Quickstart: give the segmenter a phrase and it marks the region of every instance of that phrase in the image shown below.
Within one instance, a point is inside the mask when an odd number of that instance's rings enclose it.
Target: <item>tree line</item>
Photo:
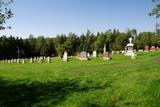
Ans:
[[[62,57],[64,51],[67,51],[69,55],[75,55],[80,52],[83,51],[87,51],[85,52],[91,53],[96,50],[99,53],[103,53],[103,48],[105,44],[107,51],[117,51],[124,50],[126,45],[128,42],[128,38],[131,37],[133,38],[134,46],[135,49],[144,49],[145,45],[160,47],[160,35],[159,31],[153,32],[142,32],[138,34],[137,33],[136,29],[129,30],[126,32],[118,32],[120,31],[115,29],[113,30],[108,30],[104,32],[98,32],[97,34],[91,33],[88,29],[87,33],[81,35],[77,35],[74,33],[69,33],[68,35],[62,34],[52,38],[45,38],[44,36],[40,36],[35,38],[33,35],[29,35],[29,37],[25,39],[19,38],[20,37],[9,36],[11,37],[1,36],[0,39],[0,59],[19,58],[17,57],[26,58],[37,56],[58,56]]]

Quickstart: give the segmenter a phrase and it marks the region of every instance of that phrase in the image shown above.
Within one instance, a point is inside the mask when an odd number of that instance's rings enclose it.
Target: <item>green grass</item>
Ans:
[[[112,55],[112,60],[108,61],[103,61],[101,57],[92,59],[88,61],[80,61],[72,57],[69,62],[64,62],[58,58],[53,58],[51,64],[44,63],[40,64],[36,63],[32,64],[8,64],[0,63],[0,107],[64,107],[160,107],[160,63],[156,63],[156,59],[160,57],[160,52],[156,52],[152,53],[139,53],[137,59],[133,60],[125,56],[121,55]]]

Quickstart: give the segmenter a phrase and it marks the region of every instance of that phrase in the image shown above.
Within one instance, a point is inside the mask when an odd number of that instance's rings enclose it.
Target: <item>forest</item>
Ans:
[[[137,33],[136,29],[127,30],[126,32],[121,32],[116,29],[112,29],[114,30],[107,30],[104,32],[99,32],[96,34],[93,33],[88,30],[85,34],[79,35],[74,34],[76,33],[70,33],[67,35],[63,34],[59,34],[52,38],[47,37],[43,36],[34,37],[34,35],[29,35],[29,37],[24,39],[12,35],[8,37],[4,35],[0,37],[0,59],[18,58],[27,58],[37,56],[62,56],[64,51],[67,51],[69,55],[75,55],[79,52],[84,51],[91,53],[96,50],[100,55],[103,51],[103,48],[105,44],[107,48],[107,51],[111,52],[112,51],[117,51],[124,50],[126,45],[128,42],[128,38],[131,37],[133,38],[134,47],[136,50],[140,49],[144,49],[145,45],[160,47],[160,34],[158,29],[154,32],[145,32]]]

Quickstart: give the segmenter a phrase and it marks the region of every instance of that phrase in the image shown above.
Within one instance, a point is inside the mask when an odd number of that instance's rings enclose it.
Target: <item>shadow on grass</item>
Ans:
[[[2,79],[0,79],[0,106],[9,107],[32,107],[30,106],[46,107],[56,105],[64,101],[67,96],[75,92],[87,91],[92,90],[100,89],[105,88],[100,86],[94,87],[82,86],[78,85],[78,82],[74,80],[61,80],[54,82],[42,83],[38,82],[28,83],[30,82],[26,80],[26,81],[19,80],[15,81],[10,81]]]

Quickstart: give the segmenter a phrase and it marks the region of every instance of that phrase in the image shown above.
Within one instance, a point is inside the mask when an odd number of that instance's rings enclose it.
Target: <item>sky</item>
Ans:
[[[20,37],[25,38],[32,34],[36,37],[37,36],[54,37],[58,34],[68,34],[70,31],[79,35],[83,33],[86,33],[87,29],[95,33],[105,31],[108,29],[113,29],[115,28],[121,31],[127,31],[128,28],[132,29],[133,28],[137,28],[138,32],[147,31],[154,31],[156,22],[156,19],[153,17],[151,17],[147,14],[154,8],[155,4],[151,2],[153,0],[15,0],[10,6],[14,14],[14,17],[8,20],[6,24],[12,27],[11,31],[8,29],[0,31],[0,35],[7,35],[7,36],[11,35]]]

